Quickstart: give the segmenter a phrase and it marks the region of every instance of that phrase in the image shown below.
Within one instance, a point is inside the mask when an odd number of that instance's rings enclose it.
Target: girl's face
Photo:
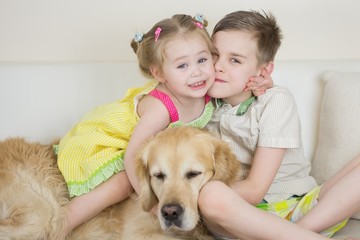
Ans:
[[[209,91],[209,96],[216,98],[221,98],[225,102],[235,106],[250,97],[251,92],[242,92],[248,82],[250,77],[255,76],[259,76],[261,72],[256,58],[257,50],[257,42],[249,32],[235,31],[220,31],[214,34],[213,41],[217,49],[218,55],[214,60],[215,62],[215,69],[216,75],[215,82]]]
[[[194,35],[189,35],[191,36],[174,38],[168,41],[165,46],[164,51],[165,60],[163,64],[162,73],[158,80],[166,84],[166,86],[175,96],[185,98],[189,97],[193,98],[204,97],[214,82],[215,78],[215,74],[212,56],[206,43],[200,36]]]

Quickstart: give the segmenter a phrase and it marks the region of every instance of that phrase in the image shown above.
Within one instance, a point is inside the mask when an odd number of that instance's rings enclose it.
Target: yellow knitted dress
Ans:
[[[140,117],[136,114],[136,107],[140,99],[145,95],[154,90],[158,83],[152,81],[139,88],[130,88],[123,99],[115,102],[97,107],[83,117],[84,118],[66,134],[57,147],[58,163],[59,168],[64,177],[69,189],[70,197],[78,196],[88,192],[118,172],[124,170],[124,154],[128,144],[131,135]],[[168,127],[176,127],[182,125],[188,125],[203,128],[210,119],[213,112],[213,105],[208,98],[207,103],[202,115],[197,119],[189,123],[185,124],[178,121],[171,123]]]

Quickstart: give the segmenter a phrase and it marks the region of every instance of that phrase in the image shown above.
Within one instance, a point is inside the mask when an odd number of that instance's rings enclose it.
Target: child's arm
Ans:
[[[249,203],[253,205],[259,204],[261,202],[268,191],[277,173],[283,159],[285,153],[285,149],[281,148],[258,147],[255,153],[252,166],[250,171],[246,179],[242,181],[239,181],[233,184],[232,187],[241,197]]]
[[[260,76],[255,76],[250,78],[249,81],[246,86],[245,91],[252,91],[255,96],[259,96],[265,93],[267,89],[272,88],[273,86],[273,81],[270,75],[265,68],[263,68]]]
[[[130,182],[137,194],[140,194],[140,190],[139,181],[135,173],[135,157],[138,151],[141,147],[150,137],[163,130],[169,125],[170,121],[169,115],[167,110],[163,103],[157,99],[151,96],[145,96],[141,101],[138,106],[137,111],[140,117],[141,117],[132,134],[128,145],[126,150],[125,157],[125,169]]]
[[[283,90],[275,92],[263,102],[265,106],[260,115],[258,128],[259,134],[259,142],[263,142],[261,146],[257,146],[253,158],[252,166],[248,175],[244,182],[237,183],[234,187],[241,196],[252,204],[258,204],[264,197],[268,191],[283,161],[286,152],[288,148],[301,147],[301,127],[295,100],[290,92]]]

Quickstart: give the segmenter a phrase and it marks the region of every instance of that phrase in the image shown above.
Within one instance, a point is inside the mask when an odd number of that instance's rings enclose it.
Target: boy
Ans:
[[[219,182],[211,182],[203,187],[199,200],[199,206],[208,227],[217,237],[228,237],[246,239],[327,239],[321,235],[329,237],[345,225],[348,217],[359,210],[360,202],[360,189],[349,197],[349,191],[343,185],[360,180],[360,155],[347,167],[321,187],[317,186],[315,179],[310,176],[310,161],[304,157],[301,140],[301,128],[295,101],[290,92],[285,88],[277,86],[267,90],[265,94],[255,98],[252,93],[244,90],[250,76],[270,75],[274,68],[273,60],[281,42],[281,31],[272,15],[251,11],[238,11],[227,15],[215,26],[212,37],[218,53],[215,62],[216,79],[208,94],[216,99],[217,109],[207,127],[211,131],[229,143],[234,152],[243,165],[242,172],[243,180],[236,183],[230,188]],[[337,208],[337,201],[345,202],[341,209]],[[273,214],[258,210],[250,205],[256,206]],[[299,224],[293,224],[280,218],[288,219]]]

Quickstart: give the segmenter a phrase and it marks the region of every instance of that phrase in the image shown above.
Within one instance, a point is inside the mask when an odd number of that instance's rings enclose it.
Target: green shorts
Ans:
[[[316,206],[318,197],[321,187],[319,186],[314,189],[303,196],[299,197],[293,197],[287,200],[279,202],[273,203],[262,203],[257,205],[256,207],[265,211],[267,211],[293,222],[297,222],[301,218],[315,206]],[[321,235],[328,237],[332,236],[343,227],[347,224],[348,219],[347,219],[323,231]]]

